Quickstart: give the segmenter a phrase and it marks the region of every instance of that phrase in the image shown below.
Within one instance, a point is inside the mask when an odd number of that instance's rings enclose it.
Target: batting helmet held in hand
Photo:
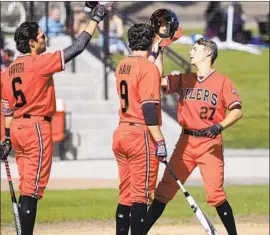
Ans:
[[[179,26],[179,22],[178,18],[174,12],[172,10],[168,9],[159,9],[155,11],[150,18],[150,24],[154,29],[155,33],[159,35],[162,39],[172,38],[176,31],[178,30]]]

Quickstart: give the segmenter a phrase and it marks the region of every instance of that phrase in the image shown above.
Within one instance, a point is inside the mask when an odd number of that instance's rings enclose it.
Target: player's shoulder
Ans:
[[[219,82],[220,83],[225,84],[229,83],[233,83],[233,82],[228,75],[222,73],[217,71],[215,71],[215,76]]]
[[[154,64],[155,63],[149,61],[147,58],[143,57],[138,57],[137,60],[138,60],[138,64],[143,68],[147,69],[150,68],[154,69],[158,67]]]
[[[147,58],[143,57],[139,57],[138,60],[138,66],[140,73],[140,74],[144,75],[146,74],[157,75],[159,76],[159,72],[158,68],[154,63],[150,62]]]

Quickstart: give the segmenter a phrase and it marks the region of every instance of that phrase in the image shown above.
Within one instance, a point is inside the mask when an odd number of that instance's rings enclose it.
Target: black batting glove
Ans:
[[[2,160],[6,160],[12,148],[10,137],[10,128],[5,128],[5,139],[3,143],[0,142],[0,156]]]
[[[204,132],[206,136],[207,137],[212,138],[216,138],[217,134],[218,135],[222,132],[223,128],[220,124],[217,123],[212,126],[206,129]]]
[[[102,21],[107,15],[108,13],[108,9],[105,9],[107,8],[103,5],[98,4],[91,12],[91,20],[92,20],[98,23]]]
[[[159,141],[157,141],[156,144],[156,149],[155,154],[159,161],[161,162],[165,162],[167,157],[167,153],[165,141],[163,140]]]
[[[12,147],[11,142],[9,138],[6,138],[4,142],[2,143],[0,143],[0,154],[1,160],[6,160],[8,156],[11,151]]]
[[[84,11],[90,13],[91,13],[94,8],[98,5],[98,2],[96,1],[87,1],[85,2]]]

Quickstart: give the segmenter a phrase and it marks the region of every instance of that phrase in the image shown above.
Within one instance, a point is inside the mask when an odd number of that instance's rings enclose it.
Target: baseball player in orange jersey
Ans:
[[[6,150],[2,158],[6,158],[11,148],[11,143],[14,150],[20,178],[19,187],[20,195],[19,202],[19,211],[22,227],[22,235],[29,235],[33,234],[37,208],[37,201],[42,198],[45,189],[48,182],[51,169],[53,147],[51,125],[51,120],[56,110],[55,92],[53,78],[53,74],[64,70],[64,65],[82,52],[86,47],[95,31],[98,24],[106,15],[108,10],[102,5],[96,4],[90,13],[91,19],[85,29],[71,46],[61,51],[43,54],[46,50],[46,37],[36,22],[28,22],[22,23],[16,31],[14,38],[17,49],[23,54],[10,64],[6,71],[3,81],[3,112],[6,116],[5,129],[6,138],[4,143],[1,147]]]
[[[178,93],[180,96],[178,110],[178,120],[183,129],[175,148],[169,163],[174,169],[180,181],[184,183],[197,165],[199,167],[207,194],[207,202],[211,205],[215,207],[229,235],[236,235],[237,233],[233,213],[231,207],[226,199],[226,195],[223,187],[224,179],[224,165],[222,131],[237,122],[242,116],[242,107],[240,98],[231,80],[226,76],[219,73],[212,67],[218,53],[217,44],[211,40],[199,39],[193,46],[190,52],[190,56],[191,64],[197,67],[197,73],[193,73],[176,75],[170,75],[163,78],[161,84],[164,88],[166,93]],[[155,191],[155,198],[148,211],[145,229],[145,235],[149,231],[151,227],[161,215],[167,203],[172,200],[179,188],[177,183],[166,168],[162,179]],[[227,109],[229,111],[226,116]]]
[[[120,102],[119,116],[120,118],[118,127],[115,131],[113,137],[113,150],[117,161],[120,181],[119,190],[119,203],[116,210],[116,235],[128,235],[129,227],[131,228],[131,235],[141,235],[149,201],[151,201],[151,193],[155,190],[159,164],[158,160],[164,161],[167,155],[165,143],[160,127],[161,123],[160,84],[160,74],[157,66],[150,61],[152,56],[157,54],[150,53],[154,35],[153,29],[147,24],[136,24],[128,30],[128,36],[129,46],[132,51],[131,55],[120,61],[116,69],[116,84]],[[153,45],[156,50],[159,47]]]

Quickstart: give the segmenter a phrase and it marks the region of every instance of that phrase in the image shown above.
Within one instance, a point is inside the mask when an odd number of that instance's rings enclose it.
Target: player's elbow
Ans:
[[[239,120],[243,118],[243,109],[241,108],[239,109],[235,109],[237,120]]]
[[[239,119],[243,118],[243,109],[241,104],[238,104],[236,105],[231,108],[231,112],[233,112],[236,120],[241,120]]]

